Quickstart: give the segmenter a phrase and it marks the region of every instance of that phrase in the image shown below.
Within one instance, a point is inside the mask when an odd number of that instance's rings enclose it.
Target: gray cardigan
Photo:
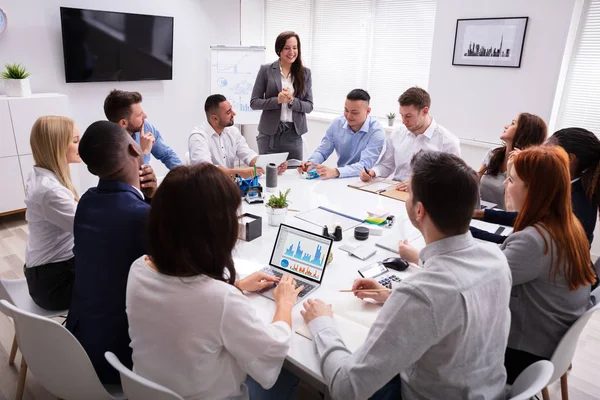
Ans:
[[[263,110],[260,119],[258,127],[258,132],[268,135],[273,135],[277,132],[281,115],[281,106],[289,106],[286,104],[278,104],[277,96],[282,89],[281,75],[279,59],[271,64],[265,64],[261,66],[256,78],[251,97],[250,106],[253,110]],[[307,132],[306,113],[310,113],[313,109],[312,81],[310,69],[305,67],[305,89],[303,93],[299,94],[295,94],[295,98],[291,107],[293,112],[292,117],[297,135],[301,135]]]
[[[541,357],[550,358],[559,342],[568,329],[588,308],[590,300],[590,286],[581,287],[574,291],[570,291],[568,283],[560,272],[554,281],[551,275],[552,260],[556,260],[556,248],[547,230],[538,225],[543,236],[532,226],[510,235],[501,246],[512,273],[513,285],[510,302],[511,320],[508,348],[525,351]],[[552,251],[546,251],[546,242],[552,247]]]

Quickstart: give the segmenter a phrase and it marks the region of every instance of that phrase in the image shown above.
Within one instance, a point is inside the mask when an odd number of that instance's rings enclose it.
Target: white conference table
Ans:
[[[342,241],[333,243],[333,261],[325,268],[321,287],[303,299],[318,298],[331,303],[356,302],[356,307],[361,307],[362,301],[354,297],[353,293],[339,293],[339,289],[351,289],[354,279],[359,278],[358,269],[374,262],[398,255],[390,251],[377,247],[377,254],[363,261],[338,248],[345,244],[358,244],[374,247],[376,242],[391,235],[399,240],[410,237],[415,238],[415,229],[411,224],[407,215],[404,202],[349,187],[347,185],[360,179],[356,178],[323,180],[319,179],[309,180],[302,179],[295,170],[288,170],[278,178],[278,186],[277,191],[291,189],[288,198],[291,202],[289,207],[304,212],[321,206],[362,219],[367,217],[367,210],[384,209],[397,218],[391,228],[384,228],[383,236],[371,236],[365,241],[357,241],[354,237],[354,228],[344,231]],[[250,242],[239,241],[234,252],[236,271],[243,277],[268,265],[279,227],[269,226],[265,207],[263,203],[249,204],[243,199],[243,212],[260,216],[262,220],[262,236]],[[306,374],[321,383],[325,384],[320,368],[320,364],[312,341],[294,332],[292,339],[287,361]],[[249,300],[258,311],[259,316],[270,323],[275,310],[275,302],[257,294],[248,294]],[[295,217],[299,213],[288,211],[285,223],[312,232],[321,234],[323,228]],[[294,308],[292,318],[293,332],[299,326],[305,324],[299,312],[303,307],[300,301]],[[423,238],[416,231],[419,236],[410,243],[420,248],[424,246]],[[410,273],[412,266],[406,272],[393,272],[400,277]],[[272,193],[265,192],[265,201]],[[264,176],[260,184],[265,187]]]

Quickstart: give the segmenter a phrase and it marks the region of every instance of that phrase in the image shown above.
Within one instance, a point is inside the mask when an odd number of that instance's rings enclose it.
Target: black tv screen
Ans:
[[[66,82],[136,81],[141,80],[172,80],[173,43],[173,32],[174,18],[170,17],[123,13],[61,7],[61,23]]]

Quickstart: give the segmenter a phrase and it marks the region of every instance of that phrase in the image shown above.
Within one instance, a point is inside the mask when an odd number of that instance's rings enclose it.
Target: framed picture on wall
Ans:
[[[505,18],[492,18],[458,19],[456,29],[452,64],[460,66],[475,66],[520,68],[528,17],[507,17]]]

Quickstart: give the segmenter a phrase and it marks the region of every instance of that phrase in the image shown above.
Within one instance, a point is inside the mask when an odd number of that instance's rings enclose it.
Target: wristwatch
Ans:
[[[288,104],[288,108],[290,108],[291,110],[294,101],[295,99],[296,98],[292,98],[292,99]]]

